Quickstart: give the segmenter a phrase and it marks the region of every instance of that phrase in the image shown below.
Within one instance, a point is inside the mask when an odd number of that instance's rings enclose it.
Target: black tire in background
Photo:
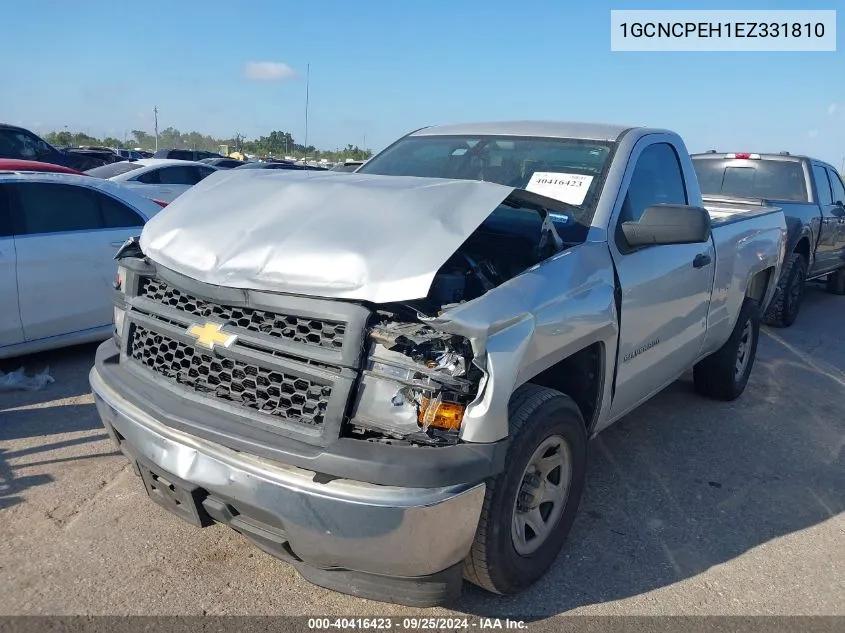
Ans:
[[[486,494],[474,543],[464,565],[464,578],[489,591],[500,594],[513,594],[525,589],[543,576],[550,568],[564,543],[576,514],[584,484],[587,453],[587,432],[580,410],[568,396],[551,389],[526,383],[513,394],[509,407],[510,443],[506,460],[506,469],[496,477],[487,481]],[[543,465],[547,460],[549,464],[559,463],[557,479],[554,470],[533,472],[535,463]],[[563,490],[566,477],[566,490],[556,505],[554,501],[540,502],[540,498],[551,498],[553,490]],[[536,532],[526,525],[533,522],[536,515],[542,524]]]
[[[776,298],[769,307],[763,318],[763,322],[774,327],[790,327],[797,318],[803,296],[808,267],[807,257],[800,253],[792,253],[786,260],[778,285],[778,292]]]
[[[759,338],[760,322],[759,308],[757,302],[749,298],[745,298],[738,318],[730,337],[722,347],[713,354],[701,360],[694,368],[694,383],[698,392],[705,396],[719,400],[730,401],[738,398],[745,389],[753,367]]]
[[[826,287],[828,292],[837,295],[845,295],[845,267],[843,267],[828,276]]]

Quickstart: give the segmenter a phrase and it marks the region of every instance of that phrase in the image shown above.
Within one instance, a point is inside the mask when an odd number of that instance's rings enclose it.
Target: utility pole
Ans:
[[[305,131],[304,154],[304,159],[307,164],[308,144],[308,121],[309,99],[310,73],[310,63],[307,64],[306,85],[306,91],[305,114]]]
[[[158,149],[158,122],[157,115],[158,113],[157,106],[154,106],[154,111],[155,139],[155,150],[157,153]]]

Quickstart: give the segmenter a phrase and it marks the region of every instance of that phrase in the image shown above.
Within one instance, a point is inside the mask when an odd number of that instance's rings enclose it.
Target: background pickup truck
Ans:
[[[15,126],[0,123],[0,158],[20,159],[55,164],[82,171],[107,164],[102,158],[82,150],[78,152],[63,151],[54,147],[27,129]]]
[[[670,131],[603,125],[517,122],[425,128],[397,141],[354,173],[229,170],[213,174],[175,201],[119,252],[115,338],[99,348],[90,380],[102,421],[116,445],[131,459],[151,498],[194,524],[226,523],[274,555],[289,561],[310,581],[347,593],[415,605],[437,604],[459,594],[462,576],[495,593],[518,593],[550,568],[573,523],[584,483],[588,439],[692,369],[696,388],[706,396],[730,401],[742,394],[751,373],[758,339],[760,314],[775,292],[787,229],[781,210],[759,207],[712,219],[703,207],[692,163],[680,138]]]
[[[791,325],[798,317],[805,280],[826,279],[828,291],[840,295],[845,294],[845,187],[839,174],[831,165],[812,158],[785,153],[777,154],[736,153],[723,154],[712,152],[692,156],[705,206],[716,214],[728,214],[768,205],[783,208],[788,229],[787,252],[776,296],[764,318],[768,324],[783,327]]]

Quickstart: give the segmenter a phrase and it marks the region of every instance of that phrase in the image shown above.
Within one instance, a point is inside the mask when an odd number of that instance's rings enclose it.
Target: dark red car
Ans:
[[[36,161],[17,159],[6,159],[0,158],[0,171],[25,171],[48,172],[54,172],[81,175],[85,175],[84,173],[74,169],[60,165]]]

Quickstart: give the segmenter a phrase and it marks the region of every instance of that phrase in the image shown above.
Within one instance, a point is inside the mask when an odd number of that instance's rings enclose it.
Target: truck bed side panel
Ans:
[[[775,282],[780,272],[782,251],[785,247],[786,225],[780,210],[771,209],[768,213],[759,213],[723,222],[714,221],[713,236],[716,247],[716,266],[712,298],[708,316],[707,331],[702,348],[702,357],[718,349],[728,338],[735,324],[750,279],[758,273],[767,269],[774,269],[762,308],[771,300]]]

